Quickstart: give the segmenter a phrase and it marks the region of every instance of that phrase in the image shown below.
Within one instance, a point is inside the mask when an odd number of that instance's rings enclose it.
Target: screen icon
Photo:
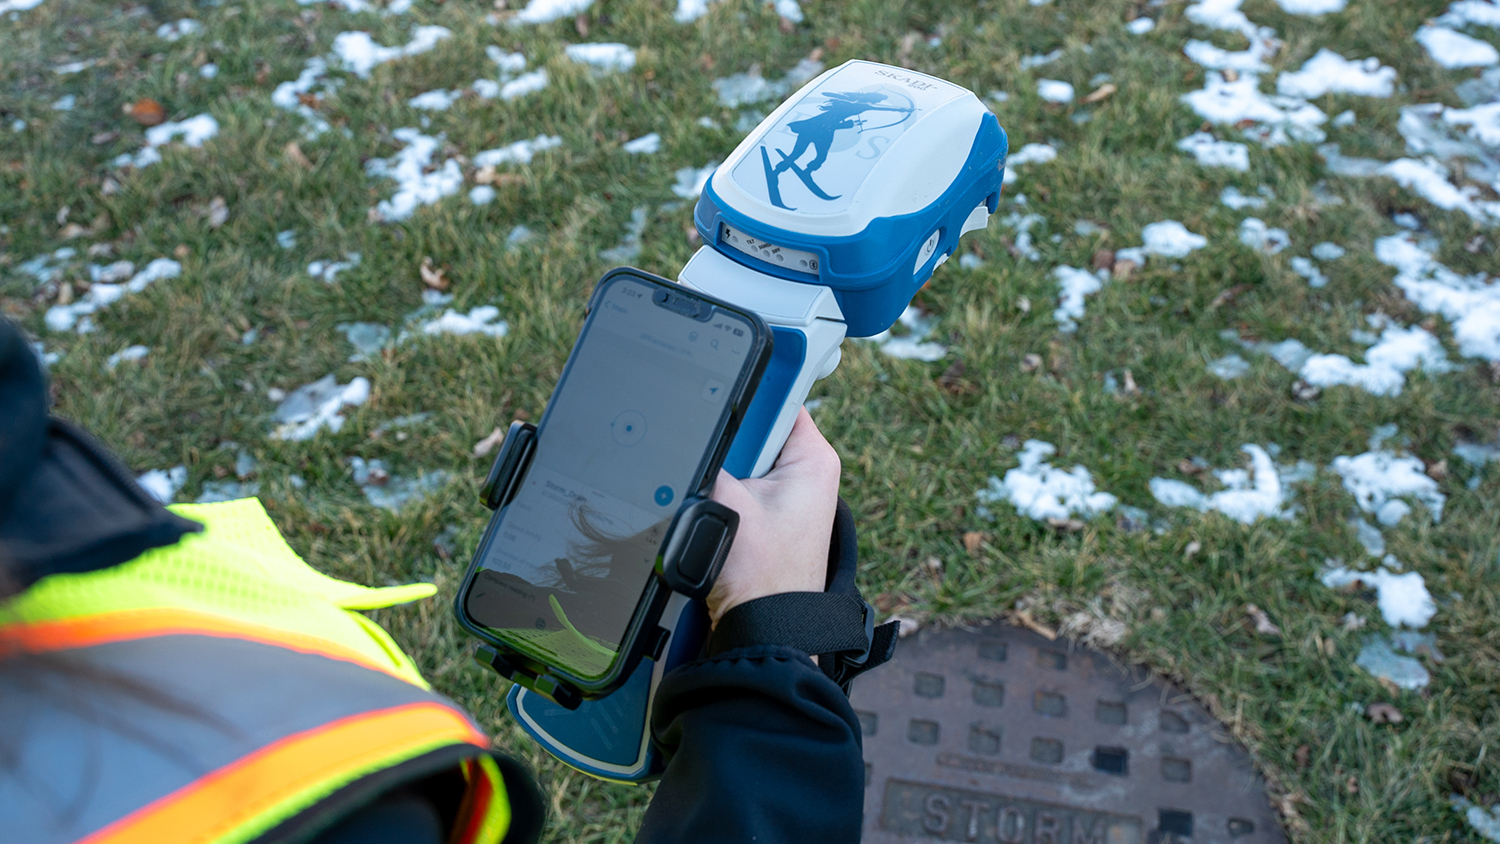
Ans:
[[[654,500],[658,506],[667,506],[673,501],[675,494],[673,489],[667,485],[662,485],[655,490],[654,495]]]
[[[619,414],[610,424],[612,438],[621,446],[633,446],[644,438],[646,431],[646,421],[641,413],[630,410]]]
[[[702,398],[708,401],[718,401],[725,391],[725,385],[721,382],[715,379],[708,379],[705,384],[701,393]]]

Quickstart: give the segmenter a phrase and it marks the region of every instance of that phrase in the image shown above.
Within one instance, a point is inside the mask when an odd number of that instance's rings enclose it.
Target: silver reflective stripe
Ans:
[[[278,740],[353,715],[416,702],[447,700],[383,673],[346,662],[243,640],[190,635],[172,635],[86,647],[20,663],[0,663],[0,840],[44,844],[70,843]]]

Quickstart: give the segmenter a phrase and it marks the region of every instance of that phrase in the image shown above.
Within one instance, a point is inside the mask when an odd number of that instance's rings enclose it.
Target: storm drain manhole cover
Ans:
[[[1283,844],[1285,840],[1248,755],[1197,702],[1140,668],[1122,669],[1101,654],[1051,641],[1024,629],[998,624],[975,630],[924,631],[901,642],[893,662],[860,678],[851,697],[863,727],[866,768],[865,841],[871,844],[931,839],[999,844],[1218,844]]]

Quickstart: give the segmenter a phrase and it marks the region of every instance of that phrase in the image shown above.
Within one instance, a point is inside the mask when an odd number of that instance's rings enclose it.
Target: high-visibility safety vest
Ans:
[[[457,706],[432,690],[384,629],[358,613],[433,595],[429,583],[372,589],[326,577],[306,565],[286,544],[256,499],[176,507],[175,512],[205,524],[205,531],[105,571],[47,576],[0,609],[0,778],[0,841],[46,844],[220,844],[302,838],[396,784],[444,774],[455,782],[453,844],[494,844],[504,838],[511,819],[504,781],[485,736]]]

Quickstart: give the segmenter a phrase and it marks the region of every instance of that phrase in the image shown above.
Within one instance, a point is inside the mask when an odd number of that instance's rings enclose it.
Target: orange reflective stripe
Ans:
[[[171,608],[152,608],[116,612],[51,621],[0,626],[0,659],[15,652],[42,653],[166,635],[200,635],[249,640],[355,663],[402,679],[393,666],[372,661],[364,654],[323,638],[241,621],[219,615]]]
[[[281,740],[215,771],[82,839],[78,844],[181,844],[216,841],[266,815],[288,816],[288,804],[303,801],[291,811],[302,808],[364,772],[387,767],[400,758],[411,758],[440,746],[463,742],[487,749],[489,741],[458,712],[440,703],[418,703],[345,718]]]

